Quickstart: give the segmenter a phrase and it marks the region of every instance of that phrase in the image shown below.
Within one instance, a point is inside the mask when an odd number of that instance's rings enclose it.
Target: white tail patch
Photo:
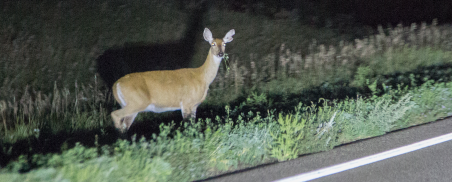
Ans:
[[[119,83],[116,84],[117,88],[116,88],[117,90],[117,94],[119,99],[121,103],[119,104],[123,107],[125,107],[127,105],[124,99],[124,97],[121,91]]]

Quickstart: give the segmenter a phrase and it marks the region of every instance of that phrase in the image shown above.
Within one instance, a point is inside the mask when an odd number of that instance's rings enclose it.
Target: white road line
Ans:
[[[344,163],[325,168],[305,173],[290,177],[275,181],[276,182],[298,182],[307,181],[319,178],[351,169],[372,163],[386,159],[403,154],[407,153],[427,147],[447,141],[452,140],[452,133],[443,135],[422,141],[405,146],[394,149],[384,152],[369,156],[354,160]]]

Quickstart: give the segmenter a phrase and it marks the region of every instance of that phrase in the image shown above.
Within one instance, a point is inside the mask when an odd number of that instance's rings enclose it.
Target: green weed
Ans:
[[[299,114],[290,115],[286,115],[284,118],[280,112],[278,122],[280,128],[278,133],[269,133],[276,141],[272,142],[273,146],[269,146],[271,152],[271,156],[278,159],[278,161],[284,161],[294,159],[299,155],[298,147],[299,141],[304,137],[304,133],[303,133],[306,121],[306,119],[300,118]]]

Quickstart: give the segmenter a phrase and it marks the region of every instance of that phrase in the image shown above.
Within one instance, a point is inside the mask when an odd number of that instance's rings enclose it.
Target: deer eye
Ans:
[[[210,45],[215,46],[217,44],[214,42]]]
[[[223,47],[226,47],[226,43],[223,43]]]

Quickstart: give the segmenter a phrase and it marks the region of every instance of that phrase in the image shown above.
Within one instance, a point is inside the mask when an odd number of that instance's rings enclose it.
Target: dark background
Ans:
[[[430,21],[436,17],[440,23],[450,23],[452,20],[452,1],[448,0],[221,0],[216,3],[227,8],[236,11],[243,11],[270,16],[273,16],[282,9],[290,11],[297,10],[300,20],[305,22],[314,20],[318,23],[326,21],[328,19],[334,19],[335,16],[342,15],[349,15],[357,22],[365,25],[369,25],[375,27],[381,24],[385,25],[389,23],[394,25],[400,23],[407,25],[413,23],[419,23],[423,21]]]

